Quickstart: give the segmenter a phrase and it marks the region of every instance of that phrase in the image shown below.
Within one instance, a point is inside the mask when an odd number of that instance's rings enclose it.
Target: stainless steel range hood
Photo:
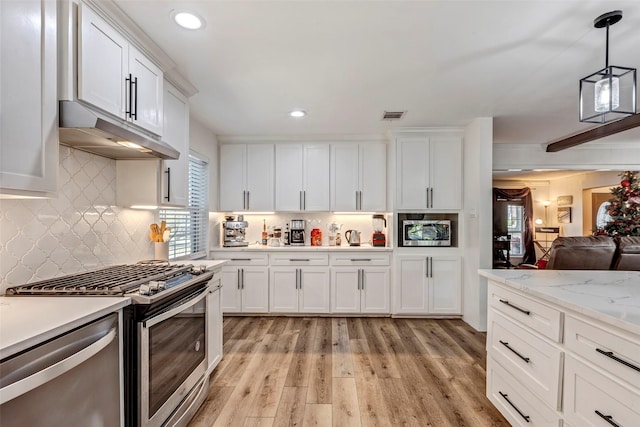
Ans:
[[[59,101],[59,135],[60,143],[85,151],[105,157],[115,159],[178,159],[180,154],[176,149],[163,142],[144,135],[125,123],[93,110],[78,101],[64,101]],[[124,145],[131,142],[141,148],[132,148]]]

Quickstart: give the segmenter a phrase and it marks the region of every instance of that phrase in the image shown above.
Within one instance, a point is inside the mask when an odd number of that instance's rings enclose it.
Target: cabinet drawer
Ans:
[[[487,396],[513,426],[520,426],[537,427],[541,426],[560,427],[560,419],[557,412],[547,406],[533,394],[527,390],[527,386],[520,383],[501,365],[491,357],[487,358]]]
[[[533,334],[509,319],[499,311],[491,308],[488,315],[489,333],[487,340],[489,354],[505,367],[524,385],[552,408],[559,409],[560,405],[560,399],[562,352],[548,341]]]
[[[279,254],[270,254],[270,264],[276,266],[294,266],[317,265],[329,265],[328,254],[308,253],[279,253]]]
[[[489,297],[489,305],[504,313],[509,317],[521,323],[548,338],[556,342],[561,342],[562,322],[562,314],[560,311],[515,292],[506,289],[499,286],[492,282],[489,282],[488,299]]]
[[[267,266],[269,262],[268,254],[264,253],[238,252],[228,252],[226,253],[216,252],[212,254],[212,259],[220,259],[229,260],[226,266],[240,265],[245,266]]]
[[[582,363],[570,355],[567,354],[565,368],[565,382],[564,413],[567,421],[573,425],[583,427],[592,426],[596,427],[612,425],[625,426],[637,426],[640,419],[640,390],[625,386],[597,370]]]
[[[331,254],[330,259],[331,265],[338,266],[365,266],[369,265],[374,266],[386,266],[390,264],[390,258],[389,254],[354,253],[345,253],[343,254]]]
[[[565,341],[567,348],[576,354],[588,360],[603,369],[632,384],[640,385],[640,342],[637,337],[633,338],[623,333],[618,333],[614,330],[604,329],[580,319],[567,315],[565,319]]]

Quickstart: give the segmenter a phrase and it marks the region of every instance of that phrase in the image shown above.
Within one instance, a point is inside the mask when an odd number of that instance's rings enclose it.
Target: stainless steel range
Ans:
[[[125,387],[125,425],[130,426],[182,426],[187,424],[206,397],[208,386],[208,377],[206,373],[206,294],[208,283],[214,274],[203,266],[175,265],[164,262],[145,262],[131,265],[119,265],[9,288],[6,295],[79,296],[126,296],[131,298],[133,303],[123,311],[123,334]]]

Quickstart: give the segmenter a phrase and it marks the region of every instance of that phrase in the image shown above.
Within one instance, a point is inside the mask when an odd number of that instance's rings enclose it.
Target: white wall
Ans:
[[[490,269],[492,265],[492,158],[493,136],[493,118],[477,118],[465,128],[464,143],[463,177],[464,187],[464,224],[463,241],[460,246],[464,249],[463,260],[463,320],[479,331],[486,331],[487,315],[487,280],[478,276],[478,269]]]

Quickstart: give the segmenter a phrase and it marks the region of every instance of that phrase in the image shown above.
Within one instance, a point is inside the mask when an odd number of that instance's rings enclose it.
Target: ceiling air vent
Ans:
[[[383,115],[382,120],[400,120],[404,117],[405,111],[384,111]]]

